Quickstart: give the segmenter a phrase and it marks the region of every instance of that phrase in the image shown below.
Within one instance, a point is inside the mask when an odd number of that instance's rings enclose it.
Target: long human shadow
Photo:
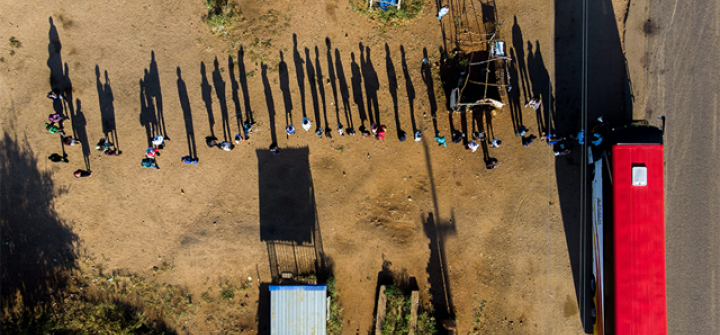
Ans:
[[[139,119],[140,123],[144,128],[146,133],[147,145],[148,147],[152,147],[152,139],[156,134],[157,120],[157,116],[154,110],[154,106],[152,104],[152,100],[148,100],[146,93],[145,94],[146,87],[143,79],[139,79],[140,95],[140,106],[141,104]]]
[[[224,81],[219,67],[219,63],[217,57],[216,57],[214,61],[214,70],[212,74],[213,78],[213,83],[220,108],[223,133],[223,137],[225,141],[229,141],[231,137],[231,131],[228,112],[226,97],[226,85]]]
[[[414,101],[416,97],[416,93],[414,87],[409,71],[407,64],[405,50],[403,45],[400,46],[401,58],[401,66],[402,66],[408,100],[409,108],[411,119],[412,131],[414,135],[418,130],[414,113]]]
[[[323,76],[319,58],[319,50],[317,46],[315,46],[315,68],[317,75],[317,85],[320,98],[320,102],[322,109],[322,113],[324,120],[326,137],[331,138],[332,136],[332,131],[329,125],[327,114],[326,101],[325,88],[324,83],[325,79]]]
[[[207,71],[204,62],[201,62],[201,69],[200,67],[201,77],[202,81],[200,86],[202,98],[205,104],[208,120],[210,132],[210,136],[214,138],[215,136],[214,130],[215,120],[213,111],[212,100],[212,87],[209,83],[207,76]]]
[[[358,109],[359,116],[361,121],[361,128],[365,127],[365,123],[368,119],[364,106],[364,99],[362,87],[363,87],[363,83],[361,71],[359,66],[355,59],[355,54],[351,52],[351,82],[353,90],[353,102],[357,105]]]
[[[254,123],[254,119],[252,110],[250,102],[250,98],[247,81],[247,75],[245,66],[244,61],[244,50],[241,46],[238,52],[238,76],[243,94],[244,104],[246,116],[245,120],[250,123]]]
[[[159,74],[153,50],[151,53],[151,60],[149,68],[145,70],[145,74],[144,79],[146,99],[147,99],[149,103],[153,105],[157,120],[156,129],[157,135],[162,135],[168,142],[170,139],[166,129],[165,124],[162,95]]]
[[[337,72],[338,84],[342,101],[343,106],[343,110],[348,128],[349,129],[354,129],[351,110],[350,102],[350,98],[349,87],[348,87],[343,65],[341,55],[338,49],[336,48],[334,53],[335,59],[335,67]]]
[[[587,116],[584,121],[589,123],[601,116],[608,122],[632,120],[632,111],[626,102],[631,99],[624,55],[611,0],[588,1],[586,26],[593,28],[587,30],[586,51],[583,47],[583,3],[569,0],[555,0],[555,38],[554,49],[555,78],[557,98],[554,102],[557,115],[552,115],[552,123],[559,134],[572,134],[585,127],[582,116],[583,98],[583,54],[587,57],[587,68],[585,76],[587,83]],[[584,173],[587,160],[581,146],[576,146],[571,154],[557,158],[555,164],[559,199],[567,246],[581,321],[586,332],[592,333],[593,327],[591,312],[593,301],[589,283],[592,276],[592,241],[589,193],[590,173]],[[605,322],[612,325],[612,314],[605,316]],[[529,68],[533,89],[536,83]],[[536,46],[535,59],[539,50]],[[534,66],[528,60],[528,67]],[[584,176],[588,178],[571,176]]]
[[[379,85],[379,81],[378,76],[371,59],[371,49],[368,47],[363,47],[363,43],[360,43],[360,65],[365,85],[365,91],[367,99],[367,110],[370,118],[370,122],[380,124],[380,117],[378,97]]]
[[[50,74],[49,81],[51,90],[57,93],[65,94],[72,93],[72,86],[68,78],[65,73],[61,53],[62,47],[57,30],[52,17],[49,17],[49,22],[50,26],[49,33],[48,56],[47,65],[50,70]],[[62,114],[64,113],[63,102],[66,100],[53,100],[53,108],[56,113]]]
[[[522,111],[523,105],[520,98],[521,96],[518,77],[518,65],[511,61],[508,69],[510,77],[510,86],[511,88],[508,93],[508,99],[511,118],[515,134],[518,134],[520,129],[524,127]],[[517,59],[515,48],[510,48],[509,53],[514,60]]]
[[[313,103],[314,116],[316,121],[316,127],[319,129],[321,126],[319,105],[318,92],[316,82],[316,76],[315,67],[313,66],[313,62],[311,58],[309,49],[305,47],[305,59],[306,69],[308,77],[308,81],[310,89],[311,96]]]
[[[489,113],[478,106],[471,108],[472,114],[472,126],[473,132],[486,132],[486,127],[487,128],[485,120]],[[483,159],[486,164],[494,158],[489,155],[489,149],[487,144],[487,140],[481,141],[478,140],[480,145],[483,152]],[[489,135],[486,133],[486,139]]]
[[[232,56],[228,56],[228,63],[229,75],[231,83],[231,94],[235,109],[235,114],[234,114],[238,131],[238,133],[243,133],[242,128],[243,119],[240,102],[238,91],[239,89],[239,85],[236,79],[235,74],[235,63]]]
[[[287,63],[285,62],[283,53],[281,50],[279,53],[280,57],[280,61],[278,65],[279,84],[283,97],[283,101],[285,109],[285,119],[287,125],[293,125],[292,112],[293,108],[291,94],[289,84],[289,75]]]
[[[528,54],[527,65],[531,85],[532,96],[542,100],[541,107],[536,110],[536,117],[539,133],[548,133],[553,128],[552,121],[554,117],[550,104],[554,98],[550,77],[547,69],[544,63],[539,41],[536,41],[534,51],[532,43],[527,41]]]
[[[428,215],[423,214],[423,230],[429,241],[430,256],[428,261],[427,270],[431,296],[436,319],[441,320],[455,320],[455,310],[452,302],[451,285],[449,281],[448,264],[445,254],[445,239],[449,236],[455,235],[456,231],[454,213],[451,211],[451,218],[450,222],[442,220],[439,209],[437,194],[429,148],[428,147],[428,141],[422,141],[427,169],[430,182],[431,194],[433,202],[433,209],[426,214]]]
[[[304,61],[298,49],[297,35],[293,33],[293,56],[294,64],[296,72],[296,77],[300,94],[301,100],[301,105],[303,118],[307,117],[306,105],[305,90],[305,70],[303,65]]]
[[[86,170],[90,170],[90,150],[89,141],[87,133],[87,121],[85,116],[82,110],[81,101],[78,99],[75,100],[76,103],[75,108],[72,112],[72,121],[73,127],[75,134],[75,138],[80,141]]]
[[[78,237],[54,209],[55,198],[67,193],[67,189],[53,183],[53,169],[38,169],[42,164],[36,160],[39,155],[32,150],[27,139],[18,139],[14,129],[6,124],[5,132],[0,139],[0,202],[3,208],[0,212],[0,229],[2,233],[3,248],[0,254],[0,279],[2,283],[0,287],[0,305],[3,311],[3,332],[12,333],[7,326],[17,321],[29,321],[30,325],[35,324],[38,308],[48,313],[50,297],[65,287],[66,279],[65,275],[73,266],[75,257],[74,244],[78,241]],[[44,332],[38,328],[37,333]]]
[[[114,96],[111,88],[107,70],[104,71],[105,83],[103,86],[100,76],[100,68],[96,64],[96,84],[98,93],[101,116],[102,127],[105,140],[112,142],[119,151],[120,148],[117,133],[114,104]]]
[[[514,51],[512,64],[517,64],[517,74],[512,78],[519,77],[520,86],[515,85],[514,87],[521,88],[524,100],[526,101],[530,99],[528,95],[531,91],[531,83],[528,74],[528,68],[525,61],[524,41],[521,29],[517,21],[517,16],[514,16],[514,22],[511,29],[512,33],[512,47]]]
[[[427,49],[423,48],[424,59],[421,65],[422,80],[425,84],[428,96],[430,107],[430,113],[433,121],[434,133],[436,137],[439,133],[436,116],[438,108],[434,90],[434,83],[431,66],[429,62],[428,53]]]
[[[391,54],[389,45],[385,42],[386,61],[386,65],[388,80],[388,87],[391,97],[393,101],[393,106],[395,119],[395,123],[397,132],[398,139],[402,139],[404,131],[402,129],[399,116],[398,103],[398,90],[397,75]]]
[[[338,101],[337,86],[336,79],[336,75],[333,63],[332,55],[331,50],[332,48],[330,39],[326,37],[326,55],[328,71],[328,78],[330,82],[333,95],[333,103],[335,111],[335,114],[338,125],[341,124],[340,111]]]
[[[272,89],[267,75],[268,67],[267,65],[261,62],[261,74],[265,97],[266,99],[266,105],[268,109],[269,121],[271,133],[271,138],[272,142],[271,145],[277,145],[277,136],[275,122],[275,117],[276,115],[274,101],[272,93]]]
[[[186,85],[184,80],[182,79],[180,67],[177,67],[177,82],[178,94],[183,115],[185,125],[188,148],[188,155],[193,158],[197,158],[197,154],[192,114]]]

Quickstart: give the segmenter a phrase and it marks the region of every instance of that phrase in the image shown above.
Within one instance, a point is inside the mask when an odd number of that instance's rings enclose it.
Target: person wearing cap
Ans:
[[[422,138],[422,132],[419,130],[415,132],[414,137],[414,141],[417,142],[421,142]]]
[[[286,133],[289,135],[295,134],[296,129],[295,128],[293,125],[287,125],[285,129]]]
[[[270,152],[274,155],[279,155],[281,150],[277,145],[278,144],[272,143],[269,148]]]

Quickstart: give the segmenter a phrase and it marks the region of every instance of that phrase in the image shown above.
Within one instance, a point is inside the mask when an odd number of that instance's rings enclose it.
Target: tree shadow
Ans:
[[[414,87],[411,76],[410,77],[408,66],[407,66],[405,50],[403,44],[400,47],[401,54],[402,66],[406,87],[406,91],[408,99],[409,109],[410,114],[411,118],[412,130],[413,134],[417,132],[418,130],[414,113],[414,102],[416,95]]]
[[[279,52],[280,57],[280,61],[278,67],[280,88],[283,95],[283,99],[285,110],[286,125],[293,125],[292,114],[292,110],[293,108],[291,94],[289,84],[289,75],[287,63],[285,62],[282,51]]]
[[[223,80],[217,57],[214,59],[213,83],[218,101],[220,105],[222,125],[223,131],[223,137],[225,141],[229,141],[232,136],[229,122],[229,118],[226,97],[226,85],[224,80]]]
[[[238,95],[239,85],[235,76],[235,64],[233,60],[232,56],[228,56],[228,63],[229,75],[231,83],[232,99],[234,104],[235,110],[236,125],[238,130],[238,133],[243,134],[242,128],[243,118],[241,109],[240,104],[239,93]]]
[[[371,59],[371,50],[368,46],[363,49],[363,44],[359,43],[360,51],[360,66],[365,85],[365,91],[367,99],[367,111],[370,118],[370,122],[373,123],[380,124],[380,117],[378,97],[379,86],[379,81],[378,76]]]
[[[305,48],[305,62],[308,79],[310,90],[311,97],[313,102],[314,117],[316,121],[316,125],[317,129],[321,128],[321,122],[320,115],[318,94],[316,82],[316,75],[315,68],[311,59],[309,48]]]
[[[269,122],[271,133],[272,145],[277,145],[277,136],[275,122],[275,109],[274,100],[272,94],[272,89],[270,85],[269,80],[267,76],[268,67],[265,63],[261,63],[261,75],[264,89],[264,93],[266,98],[266,105],[268,109],[269,118]]]
[[[38,171],[38,162],[26,139],[19,140],[10,136],[7,130],[0,141],[0,202],[3,208],[0,212],[0,228],[2,232],[2,246],[0,276],[2,283],[0,287],[2,309],[14,314],[20,319],[35,318],[33,313],[38,308],[47,308],[53,294],[63,287],[66,279],[65,272],[73,267],[75,256],[73,248],[78,239],[69,226],[59,217],[54,208],[54,198],[68,192],[63,188],[58,188],[54,185],[51,171]]]
[[[293,33],[293,52],[294,64],[296,71],[296,76],[300,93],[301,101],[301,105],[303,118],[307,117],[306,106],[305,90],[304,69],[303,65],[304,61],[298,49],[297,35]]]
[[[244,104],[246,116],[246,122],[254,124],[253,114],[250,102],[247,80],[247,76],[246,69],[244,63],[244,50],[242,46],[238,52],[238,76],[243,94]]]
[[[422,78],[426,86],[427,93],[430,106],[430,111],[433,122],[434,132],[436,137],[439,133],[436,116],[438,108],[434,90],[434,84],[431,65],[430,65],[428,56],[428,52],[426,48],[423,48],[424,59],[421,66]]]
[[[208,117],[208,121],[210,130],[210,136],[215,138],[214,128],[215,122],[212,103],[212,87],[209,83],[207,76],[207,71],[204,62],[201,62],[201,75],[202,79],[201,86],[201,92],[203,100],[204,101]]]
[[[193,158],[197,158],[196,144],[195,140],[194,129],[190,104],[186,85],[181,75],[181,71],[180,67],[177,67],[177,75],[178,77],[177,81],[178,93],[180,101],[180,105],[182,110],[186,130],[188,149],[188,155]]]
[[[363,84],[362,76],[360,68],[358,64],[355,59],[355,54],[351,52],[351,82],[353,90],[353,101],[358,107],[359,116],[361,121],[361,128],[365,127],[365,123],[368,119],[364,106],[364,100],[362,88]],[[339,53],[336,49],[336,58]]]
[[[453,211],[451,214],[451,220],[447,222],[440,220],[439,208],[436,189],[430,156],[430,152],[427,146],[427,141],[423,141],[424,154],[430,182],[433,205],[433,210],[427,213],[427,216],[423,215],[423,231],[429,240],[430,256],[427,267],[428,279],[436,318],[439,320],[454,320],[455,316],[455,310],[452,302],[451,287],[447,268],[448,264],[445,254],[445,238],[456,234],[455,220]]]
[[[105,80],[105,84],[103,85],[100,78],[100,69],[97,64],[95,69],[96,73],[96,84],[98,93],[101,115],[102,127],[105,140],[113,143],[118,150],[120,149],[118,141],[114,105],[114,96],[111,88],[107,70],[104,71]]]
[[[389,45],[385,42],[386,61],[386,65],[388,80],[388,86],[391,97],[393,101],[394,114],[397,133],[399,141],[403,136],[404,131],[402,130],[400,121],[399,117],[398,102],[398,93],[397,74],[393,62],[390,51]]]
[[[164,139],[169,141],[170,137],[167,133],[165,125],[163,105],[161,88],[158,69],[153,50],[151,53],[151,62],[149,68],[145,70],[145,74],[144,79],[146,100],[148,101],[148,105],[154,106],[153,108],[156,115],[156,135],[162,135]]]

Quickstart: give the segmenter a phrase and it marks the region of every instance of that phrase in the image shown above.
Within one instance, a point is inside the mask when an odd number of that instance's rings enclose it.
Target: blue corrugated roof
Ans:
[[[326,334],[326,285],[291,285],[285,286],[277,285],[268,286],[271,294],[271,333],[279,335],[322,335]]]

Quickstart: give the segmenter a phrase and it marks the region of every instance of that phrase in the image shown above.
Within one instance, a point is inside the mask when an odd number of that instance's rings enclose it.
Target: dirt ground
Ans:
[[[272,44],[256,45],[250,37],[243,60],[231,67],[228,43],[210,33],[202,18],[206,12],[203,2],[170,0],[85,2],[72,0],[52,2],[3,0],[0,16],[0,88],[4,142],[15,142],[52,187],[47,204],[56,219],[26,222],[20,213],[4,215],[3,228],[3,260],[18,256],[23,243],[33,243],[35,255],[44,259],[63,254],[64,245],[103,268],[137,274],[160,284],[180,285],[196,296],[225,281],[240,283],[251,277],[252,288],[244,299],[256,310],[261,284],[271,280],[266,241],[261,237],[261,171],[273,159],[263,160],[275,129],[279,148],[307,151],[312,193],[325,256],[331,261],[343,310],[343,334],[366,334],[372,330],[378,275],[384,265],[415,278],[424,305],[449,306],[461,333],[577,334],[581,328],[558,199],[553,154],[543,142],[523,148],[507,110],[493,118],[493,131],[504,145],[489,152],[500,162],[495,170],[486,170],[481,151],[471,153],[458,143],[439,148],[432,139],[431,102],[420,70],[424,47],[433,61],[439,61],[439,48],[455,39],[472,39],[479,35],[456,33],[451,22],[463,22],[473,31],[469,18],[480,17],[480,1],[451,4],[466,11],[444,18],[445,42],[434,4],[428,1],[420,17],[408,25],[383,27],[353,11],[347,2],[248,1],[240,4],[244,17],[272,30]],[[384,142],[355,135],[320,139],[300,127],[303,100],[310,119],[334,129],[337,122],[336,106],[343,106],[340,87],[336,97],[329,81],[326,37],[331,41],[334,71],[349,87],[350,110],[356,130],[361,123],[353,89],[353,61],[377,72],[379,120],[390,128]],[[537,82],[533,70],[553,74],[553,1],[498,1],[496,8],[506,41],[526,46],[517,67],[536,66],[518,89],[523,101]],[[53,105],[45,96],[58,63],[72,83],[73,127],[85,137],[88,148],[66,147],[70,164],[55,164],[44,158],[62,149],[56,135],[47,134],[42,126]],[[170,140],[158,159],[160,170],[144,169],[139,165],[147,145],[144,114],[150,103],[161,115],[165,134]],[[202,140],[213,131],[218,138],[238,132],[233,115],[239,110],[246,119],[248,106],[257,125],[250,139],[229,152],[206,148]],[[111,105],[121,157],[103,157],[91,148],[104,134],[103,114]],[[457,115],[449,117],[436,83],[438,131],[449,138],[450,129],[472,129],[471,122]],[[172,326],[185,334],[223,333],[201,312]],[[316,119],[307,60],[320,79]],[[406,142],[398,142],[392,91],[396,85],[399,125],[410,135]],[[92,178],[75,179],[71,172],[84,167],[83,151],[87,152]],[[288,138],[283,131],[289,101],[297,134]],[[282,92],[280,51],[288,68],[290,96]],[[39,225],[37,241],[7,226]],[[199,165],[186,165],[180,162],[194,140]],[[437,288],[439,267],[447,271],[447,302]],[[16,175],[3,175],[3,193],[13,197]],[[521,111],[532,133],[539,132],[533,110]],[[412,142],[412,119],[426,133],[422,143]],[[292,201],[269,204],[279,213],[293,213]],[[248,316],[245,326],[250,332],[266,333]],[[247,81],[247,91],[233,89],[234,80]],[[12,35],[23,44],[14,50],[6,43]],[[304,74],[304,93],[299,88],[296,69]],[[164,262],[173,266],[170,271],[154,273]],[[270,9],[280,24],[267,20]],[[297,69],[295,50],[304,62]],[[339,122],[348,126],[341,108]],[[14,285],[3,284],[3,295]],[[363,70],[364,81],[374,79]]]

